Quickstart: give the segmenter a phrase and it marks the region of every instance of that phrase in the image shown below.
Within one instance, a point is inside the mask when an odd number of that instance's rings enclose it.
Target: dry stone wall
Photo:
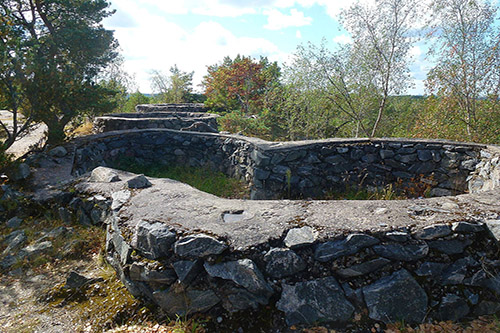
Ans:
[[[204,104],[200,103],[180,103],[176,104],[172,103],[166,103],[164,104],[140,104],[135,107],[136,111],[140,113],[161,112],[206,112],[207,110]]]
[[[168,130],[146,130],[97,135],[76,151],[75,173],[82,174],[99,165],[110,165],[114,160],[125,157],[135,158],[138,162],[198,166],[208,166],[231,176],[245,180],[251,185],[251,199],[310,198],[322,198],[333,192],[340,192],[350,187],[382,188],[388,184],[394,184],[402,188],[422,184],[431,189],[430,196],[442,196],[458,194],[466,192],[471,182],[477,187],[481,177],[488,177],[498,171],[479,171],[475,170],[499,161],[482,145],[442,141],[402,140],[392,139],[325,140],[309,142],[271,143],[261,140],[234,135],[183,132]],[[494,176],[487,181],[489,188],[499,181]]]
[[[165,128],[179,130],[185,130],[203,132],[217,132],[217,115],[197,112],[148,112],[146,113],[133,113],[113,114],[97,117],[94,119],[93,129],[95,133],[99,133],[113,131],[134,129]]]
[[[324,322],[352,324],[355,317],[365,313],[368,320],[388,323],[402,320],[409,323],[417,323],[434,320],[460,320],[464,318],[497,313],[500,309],[500,287],[499,234],[490,232],[500,226],[500,220],[490,220],[483,223],[472,219],[446,224],[437,224],[420,230],[406,229],[375,233],[354,233],[321,242],[316,241],[316,232],[310,227],[293,228],[272,244],[262,244],[254,250],[242,253],[230,248],[224,240],[202,233],[192,234],[170,228],[161,223],[139,222],[132,235],[122,235],[118,221],[113,219],[108,227],[107,246],[108,260],[119,273],[120,278],[133,294],[156,304],[171,315],[183,315],[204,312],[219,315],[226,311],[230,313],[245,310],[263,310],[264,305],[272,305],[275,310],[274,316],[284,318],[286,325],[309,324]]]
[[[306,225],[290,227],[282,234],[244,250],[235,248],[223,237],[197,230],[189,230],[153,220],[140,220],[131,228],[120,210],[132,197],[131,189],[148,187],[152,184],[142,175],[126,181],[126,189],[115,192],[108,198],[92,197],[75,208],[81,219],[93,221],[92,215],[104,217],[107,227],[106,256],[130,292],[155,304],[171,315],[182,315],[207,312],[214,316],[244,311],[271,312],[274,321],[286,326],[327,322],[355,328],[363,322],[387,322],[402,321],[416,323],[435,320],[455,320],[500,312],[500,213],[486,216],[466,211],[461,217],[420,228],[412,226],[381,231],[348,232],[320,238],[321,230]],[[498,149],[482,145],[423,140],[329,140],[293,143],[273,143],[237,136],[164,130],[138,130],[125,132],[101,134],[77,143],[73,173],[81,175],[123,156],[131,157],[141,162],[209,166],[251,183],[253,198],[260,199],[288,196],[315,197],[322,191],[349,183],[381,186],[398,179],[428,179],[436,196],[460,193],[471,187],[478,191],[497,187]],[[115,174],[97,168],[98,182],[115,182]],[[427,206],[408,207],[409,215],[419,217],[429,215]],[[95,200],[108,206],[98,214],[93,212]],[[229,220],[237,220],[238,211],[228,212]]]

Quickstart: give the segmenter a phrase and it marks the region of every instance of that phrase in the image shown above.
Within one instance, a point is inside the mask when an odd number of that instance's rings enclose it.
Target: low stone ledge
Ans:
[[[439,198],[383,202],[244,201],[220,199],[174,181],[150,178],[153,187],[138,190],[121,208],[113,213],[115,222],[109,223],[107,255],[131,292],[156,304],[170,314],[184,315],[202,311],[217,316],[223,313],[253,309],[269,311],[265,306],[277,307],[272,315],[290,325],[328,322],[355,325],[354,318],[385,322],[401,320],[414,323],[436,320],[459,320],[487,313],[497,313],[500,306],[500,265],[498,261],[499,245],[485,221],[500,221],[499,193],[493,192],[458,196],[453,199]],[[168,247],[162,247],[161,254],[151,261],[150,251],[129,240],[134,231],[140,229],[145,222],[136,222],[138,217],[148,221],[148,228],[163,227],[168,233]],[[82,183],[77,186],[79,192],[99,193],[106,197],[123,187],[132,174],[116,171],[122,181],[106,183]],[[223,212],[235,211],[236,207],[241,208],[250,219],[226,222],[221,217]],[[448,251],[458,245],[461,251]],[[350,216],[355,210],[360,215]],[[449,310],[456,306],[458,311]]]
[[[140,104],[135,107],[136,111],[141,113],[160,112],[206,112],[207,110],[204,104],[200,103],[166,103],[162,104]]]
[[[381,139],[335,139],[300,142],[273,143],[240,136],[205,133],[182,132],[171,130],[147,130],[117,131],[91,137],[86,141],[81,141],[76,153],[74,172],[80,175],[100,165],[107,165],[123,155],[135,159],[139,162],[196,166],[206,166],[249,183],[252,199],[311,198],[320,198],[352,188],[357,188],[361,183],[368,191],[385,188],[390,184],[394,190],[405,188],[416,195],[446,196],[492,189],[500,185],[500,162],[500,151],[498,147],[438,140]]]
[[[112,114],[96,117],[93,124],[93,132],[100,133],[120,130],[141,129],[155,129],[162,128],[178,130],[186,130],[200,132],[217,132],[217,121],[218,115],[206,113],[194,112],[148,112],[150,113],[118,114]]]

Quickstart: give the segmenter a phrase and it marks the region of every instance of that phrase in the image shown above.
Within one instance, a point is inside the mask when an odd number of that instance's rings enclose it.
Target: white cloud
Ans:
[[[280,30],[284,28],[291,27],[297,27],[309,25],[312,23],[313,19],[310,17],[306,17],[303,12],[301,12],[294,8],[290,9],[290,15],[284,14],[280,11],[276,9],[270,9],[264,10],[264,15],[268,15],[268,20],[264,28],[271,30]]]
[[[299,30],[297,30],[296,33],[296,38],[301,39],[302,37],[301,31]]]
[[[351,44],[352,42],[352,41],[351,37],[345,34],[340,34],[342,35],[335,36],[333,39],[334,42],[340,44]]]
[[[217,22],[209,21],[200,23],[192,30],[186,30],[174,23],[170,22],[158,12],[152,12],[130,0],[120,0],[120,5],[114,7],[125,12],[134,17],[135,24],[128,26],[109,20],[104,22],[106,27],[115,30],[115,36],[119,41],[125,59],[124,68],[131,74],[135,74],[137,82],[141,92],[150,92],[150,72],[154,69],[167,73],[169,68],[175,64],[183,71],[195,71],[193,82],[196,90],[206,72],[206,67],[221,61],[226,55],[233,58],[238,54],[249,55],[257,58],[261,55],[266,56],[272,61],[282,61],[286,56],[275,44],[264,38],[254,38],[242,36],[237,36]]]
[[[210,16],[221,17],[236,17],[241,16],[247,14],[255,14],[256,10],[251,6],[239,6],[229,3],[225,4],[220,1],[216,0],[205,0],[196,2],[201,3],[198,6],[192,7],[191,12],[197,14]],[[167,2],[170,3],[170,1]]]
[[[414,45],[409,51],[409,52],[412,57],[418,58],[422,55],[422,51],[420,47],[418,45]]]

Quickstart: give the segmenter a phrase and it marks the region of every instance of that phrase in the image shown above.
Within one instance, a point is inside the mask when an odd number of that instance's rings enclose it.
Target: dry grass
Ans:
[[[70,131],[68,135],[70,137],[75,137],[88,135],[93,134],[93,122],[87,119],[84,123],[75,128],[71,130]]]

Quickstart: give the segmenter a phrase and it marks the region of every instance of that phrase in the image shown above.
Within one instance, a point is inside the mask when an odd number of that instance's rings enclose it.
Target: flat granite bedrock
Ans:
[[[376,232],[407,228],[420,229],[433,224],[463,221],[480,221],[490,218],[495,219],[500,213],[500,192],[495,190],[479,193],[437,198],[381,201],[355,200],[245,200],[220,198],[174,180],[147,177],[153,186],[144,189],[130,190],[131,198],[116,212],[122,227],[133,230],[139,221],[161,222],[175,229],[190,233],[205,233],[225,239],[233,249],[242,250],[279,238],[291,228],[308,225],[319,232],[317,242],[354,232]],[[76,187],[79,192],[99,194],[111,199],[113,193],[126,190],[127,181],[136,175],[119,170],[114,170],[122,180],[109,183],[80,182]],[[241,215],[242,218],[224,219],[224,214]]]

